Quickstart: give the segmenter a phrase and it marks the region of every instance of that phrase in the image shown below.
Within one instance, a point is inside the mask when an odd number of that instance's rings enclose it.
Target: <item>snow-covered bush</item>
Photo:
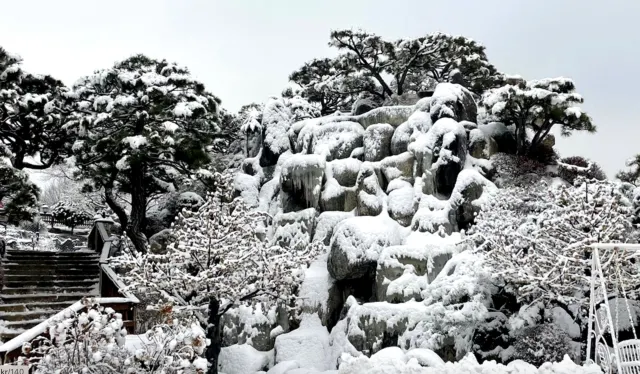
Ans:
[[[49,209],[51,209],[50,213],[55,221],[57,221],[71,228],[72,232],[76,226],[92,219],[93,215],[84,208],[83,206],[76,202],[72,201],[60,201]]]
[[[572,185],[579,175],[587,179],[606,180],[606,175],[600,166],[596,163],[580,156],[574,156],[563,158],[558,162],[558,175]]]
[[[174,241],[170,243],[166,254],[145,254],[127,253],[113,261],[126,271],[125,280],[130,287],[140,292],[159,295],[166,302],[184,305],[198,309],[209,308],[209,321],[201,320],[202,325],[209,328],[207,335],[212,339],[212,353],[207,353],[211,364],[215,366],[220,347],[220,317],[232,307],[243,304],[263,304],[263,310],[269,310],[272,305],[280,303],[289,305],[304,275],[303,269],[322,251],[322,245],[314,243],[301,248],[284,248],[261,241],[258,235],[266,216],[262,213],[251,211],[241,198],[234,198],[233,174],[214,174],[218,188],[208,196],[204,205],[196,212],[184,211],[179,215],[172,228]]]
[[[488,251],[487,259],[494,272],[511,286],[519,299],[529,302],[538,299],[546,301],[557,301],[568,305],[575,302],[585,302],[588,297],[589,281],[588,271],[591,265],[591,244],[598,242],[624,242],[631,230],[631,207],[615,182],[578,179],[575,186],[550,186],[543,179],[527,187],[512,186],[501,189],[477,217],[475,226],[471,231],[479,247]],[[607,268],[620,262],[629,289],[636,289],[640,284],[640,274],[628,260],[633,255],[618,251],[605,251],[601,254],[605,273],[613,275]]]
[[[69,311],[62,317],[51,320],[47,332],[49,337],[42,337],[31,343],[26,343],[23,347],[23,355],[18,361],[26,364],[36,363],[36,374],[99,373],[156,373],[171,374],[204,373],[207,367],[206,360],[200,357],[207,346],[203,331],[190,320],[169,320],[167,324],[156,326],[145,334],[142,345],[132,350],[125,345],[127,332],[123,326],[122,316],[110,308],[106,308],[94,303],[89,299],[84,299],[86,311],[74,312]]]
[[[509,357],[513,360],[521,360],[538,367],[546,362],[560,362],[565,355],[571,352],[570,339],[566,333],[553,324],[546,323],[528,328],[524,330],[516,337],[515,342],[512,346],[513,351]]]

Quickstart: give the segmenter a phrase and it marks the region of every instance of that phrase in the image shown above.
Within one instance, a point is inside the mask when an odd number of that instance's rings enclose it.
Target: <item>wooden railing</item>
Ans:
[[[139,301],[136,296],[125,290],[125,286],[109,264],[108,260],[112,253],[112,244],[114,237],[109,234],[109,228],[113,221],[109,220],[96,220],[88,237],[88,248],[95,251],[100,255],[99,268],[99,288],[100,296],[93,300],[103,306],[109,307],[122,314],[124,325],[128,333],[133,333],[135,329],[135,306]],[[24,343],[30,342],[40,336],[46,335],[50,323],[53,319],[63,317],[67,311],[78,312],[86,308],[80,299],[72,305],[0,346],[0,363],[12,362],[20,355]]]
[[[49,224],[51,228],[54,228],[56,224],[66,226],[72,229],[79,228],[88,228],[94,225],[94,219],[87,219],[80,221],[75,221],[63,219],[56,219],[52,214],[48,213],[41,213],[40,216],[43,222]]]

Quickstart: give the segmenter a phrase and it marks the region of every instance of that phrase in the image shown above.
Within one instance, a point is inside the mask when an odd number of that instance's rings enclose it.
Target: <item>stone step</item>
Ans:
[[[74,302],[79,300],[86,296],[90,297],[98,294],[94,295],[82,293],[74,293],[54,294],[50,294],[42,293],[40,294],[16,295],[0,295],[0,299],[7,304],[27,304],[36,303],[53,302],[72,301]]]
[[[71,305],[80,299],[70,301],[48,302],[36,302],[27,304],[23,303],[10,303],[0,304],[0,312],[24,312],[42,310],[46,310],[54,308],[61,310]]]
[[[0,321],[24,321],[36,319],[46,319],[58,313],[62,309],[58,310],[48,309],[41,310],[20,312],[0,312]]]
[[[97,274],[94,278],[90,278],[82,280],[52,280],[38,279],[27,281],[9,281],[5,280],[5,287],[11,288],[30,287],[58,287],[62,288],[78,286],[89,287],[93,286],[98,284],[99,280]]]
[[[19,262],[28,261],[70,261],[68,262],[91,260],[99,260],[99,255],[73,256],[61,256],[51,255],[47,256],[35,255],[8,255],[4,257],[8,261],[21,261]]]
[[[76,261],[72,262],[50,261],[25,262],[21,261],[14,261],[10,262],[6,261],[2,263],[5,268],[18,267],[33,267],[37,268],[60,267],[76,267],[95,266],[99,265],[99,261]]]
[[[17,276],[24,275],[45,276],[49,275],[58,276],[64,276],[71,275],[69,276],[82,275],[98,275],[99,271],[99,267],[97,266],[86,268],[41,268],[19,267],[8,269],[4,272],[8,275]]]
[[[44,251],[22,250],[9,250],[5,253],[8,255],[16,255],[39,256],[72,256],[70,257],[77,256],[96,255],[98,252],[90,251],[82,251],[70,252],[48,251]]]
[[[5,283],[13,282],[46,281],[50,282],[55,281],[78,281],[94,279],[98,277],[98,271],[92,274],[87,274],[81,275],[77,274],[55,275],[50,274],[34,275],[15,275],[5,274]]]
[[[39,294],[37,293],[46,294],[58,294],[71,293],[76,294],[81,293],[92,294],[97,292],[98,283],[94,283],[89,286],[81,286],[59,287],[18,287],[14,288],[10,287],[5,287],[2,291],[2,295],[20,295]]]
[[[22,320],[14,321],[8,321],[4,323],[4,327],[13,330],[27,330],[38,325],[39,324],[45,321],[48,318],[43,318],[39,319]]]

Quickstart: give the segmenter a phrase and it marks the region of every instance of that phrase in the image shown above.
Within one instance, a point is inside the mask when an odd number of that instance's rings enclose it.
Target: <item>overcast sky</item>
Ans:
[[[489,59],[499,70],[531,79],[560,76],[574,78],[579,93],[585,97],[584,109],[592,116],[600,131],[594,135],[579,135],[556,142],[562,155],[583,155],[600,162],[611,177],[632,154],[640,153],[640,130],[636,124],[639,110],[640,64],[640,1],[542,0],[531,1],[509,0],[455,1],[401,0],[109,0],[0,0],[0,45],[24,58],[24,68],[30,72],[51,74],[70,85],[80,77],[136,53],[172,60],[186,66],[215,94],[221,98],[225,107],[235,111],[243,104],[264,101],[268,96],[279,94],[287,81],[288,74],[309,59],[326,56],[332,53],[327,45],[330,29],[360,27],[388,38],[414,37],[437,31],[468,36],[486,45]]]

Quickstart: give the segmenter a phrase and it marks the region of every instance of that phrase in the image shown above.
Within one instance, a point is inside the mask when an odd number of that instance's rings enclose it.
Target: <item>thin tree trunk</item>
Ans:
[[[131,215],[128,226],[126,228],[128,236],[132,241],[137,251],[145,254],[147,241],[143,233],[144,226],[146,215],[146,203],[147,205],[144,183],[144,170],[142,165],[132,165],[131,170],[131,176],[130,180],[131,184]]]
[[[205,352],[205,356],[210,365],[208,370],[208,374],[218,374],[218,361],[221,350],[222,341],[221,337],[220,320],[221,319],[219,314],[220,304],[218,300],[215,296],[211,296],[209,303],[209,309],[208,324],[206,333],[207,337],[210,341],[210,344]]]

